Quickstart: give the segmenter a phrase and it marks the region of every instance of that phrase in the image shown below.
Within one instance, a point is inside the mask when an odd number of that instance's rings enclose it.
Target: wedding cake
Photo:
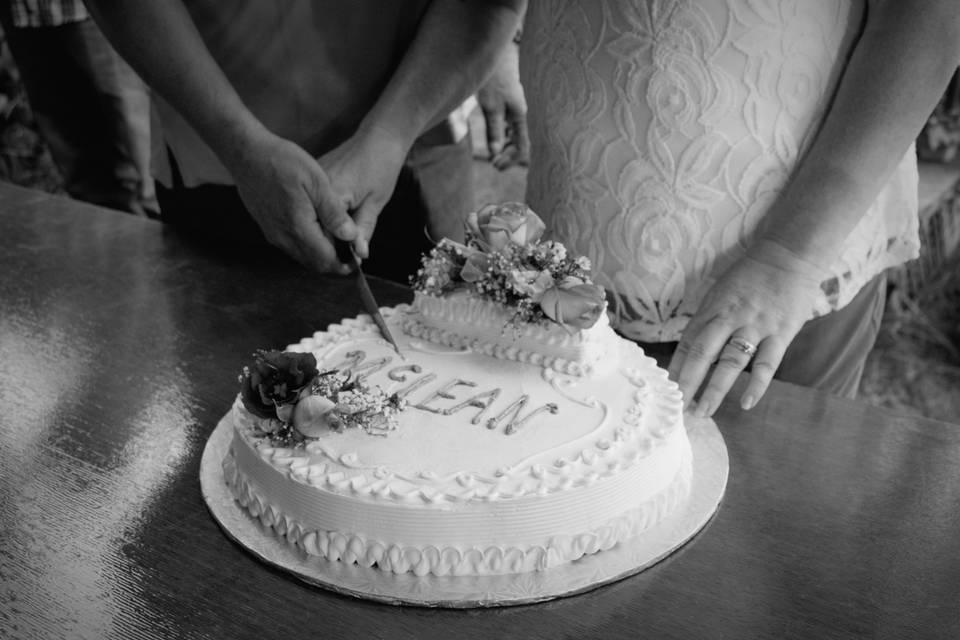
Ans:
[[[381,310],[398,347],[395,351],[368,315],[341,321],[281,351],[259,352],[241,376],[241,391],[231,410],[232,441],[223,463],[224,476],[239,504],[276,534],[311,556],[397,573],[470,576],[545,571],[607,549],[643,533],[683,505],[690,490],[691,458],[678,387],[634,344],[617,337],[606,323],[604,292],[589,280],[589,262],[568,256],[561,244],[541,241],[542,221],[521,204],[486,207],[468,218],[466,244],[443,240],[425,259],[414,283],[414,303]]]

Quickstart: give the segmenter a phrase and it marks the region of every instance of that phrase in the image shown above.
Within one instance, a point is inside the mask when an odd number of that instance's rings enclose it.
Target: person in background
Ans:
[[[65,191],[74,198],[140,215],[155,217],[158,211],[149,165],[150,108],[148,91],[137,75],[116,53],[91,18],[80,0],[5,0],[0,3],[0,20],[12,55],[15,60],[39,129],[63,178]]]
[[[609,290],[613,323],[621,333],[663,353],[660,357],[696,415],[712,416],[742,371],[750,371],[738,402],[748,410],[764,395],[773,377],[847,396],[856,392],[864,361],[877,333],[884,300],[883,270],[917,256],[917,174],[912,144],[960,60],[960,14],[951,0],[808,0],[789,2],[646,0],[585,3],[545,0],[529,5],[521,48],[521,76],[529,108],[531,148],[528,200],[556,238],[593,261],[595,278]],[[368,127],[389,129],[411,117],[435,113],[462,79],[456,72],[480,52],[466,47],[446,54],[442,69],[422,62],[432,73],[428,93],[415,80],[385,93],[371,111]],[[397,170],[388,157],[367,154],[353,164],[368,167],[363,179],[388,181]],[[509,8],[520,13],[526,3],[516,0]]]
[[[489,160],[495,168],[502,171],[512,166],[528,167],[530,147],[527,118],[527,105],[519,75],[519,45],[522,33],[522,14],[521,24],[510,44],[505,47],[496,63],[495,69],[490,79],[477,90],[477,102],[484,116]]]
[[[593,260],[599,279],[610,292],[613,323],[621,333],[662,354],[694,414],[712,416],[743,370],[750,371],[738,397],[741,408],[752,408],[775,378],[853,398],[880,325],[886,291],[884,270],[918,256],[917,171],[913,143],[960,60],[960,14],[950,0],[812,0],[775,2],[601,1],[586,7],[530,5],[522,79],[530,101],[532,152],[528,189],[531,204],[544,210],[556,234]],[[590,121],[595,139],[588,142],[578,129]]]
[[[476,1],[479,24],[463,18],[474,4],[448,0],[391,2],[360,0],[356,2],[245,0],[227,6],[217,0],[89,0],[88,5],[110,39],[159,96],[154,102],[161,126],[153,144],[153,164],[165,220],[221,244],[255,247],[266,241],[317,272],[347,273],[350,267],[337,261],[332,240],[349,241],[369,272],[403,281],[416,270],[420,254],[431,245],[429,239],[462,234],[461,218],[472,205],[469,185],[472,156],[467,136],[453,132],[446,117],[470,94],[457,90],[455,100],[441,97],[442,111],[387,124],[373,124],[371,109],[398,76],[410,76],[411,59],[427,57],[421,49],[427,42],[433,70],[463,77],[453,84],[475,88],[486,78],[516,27],[516,15],[504,19],[485,2]],[[478,53],[465,67],[447,70],[445,58],[461,60],[460,50],[469,47]],[[390,175],[370,173],[383,165],[357,161],[371,156],[382,160],[392,169]],[[432,91],[432,81],[418,76],[418,91]],[[416,69],[416,74],[429,76],[430,69]]]

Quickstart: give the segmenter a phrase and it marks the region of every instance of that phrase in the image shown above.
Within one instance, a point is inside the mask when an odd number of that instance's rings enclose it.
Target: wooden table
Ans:
[[[847,638],[960,637],[960,426],[903,416],[776,382],[762,404],[748,413],[726,404],[716,417],[731,455],[727,495],[713,521],[692,542],[660,564],[641,574],[585,594],[538,605],[490,610],[453,611],[390,607],[319,591],[265,567],[222,535],[201,498],[197,472],[205,440],[234,398],[238,368],[256,347],[282,346],[359,310],[350,279],[313,277],[294,267],[204,252],[155,223],[0,183],[0,637],[31,638],[501,638]],[[383,305],[407,301],[408,289],[377,280],[373,287]]]

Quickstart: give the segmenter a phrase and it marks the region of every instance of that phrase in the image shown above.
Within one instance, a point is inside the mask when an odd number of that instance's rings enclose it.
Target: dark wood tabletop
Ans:
[[[441,610],[383,605],[327,593],[265,566],[221,533],[200,495],[199,466],[205,441],[235,397],[237,372],[254,348],[283,346],[361,310],[351,278],[316,277],[296,267],[257,255],[230,255],[194,245],[157,223],[0,183],[0,637],[27,638],[484,638],[960,638],[960,426],[900,415],[778,382],[750,413],[727,403],[716,418],[730,453],[728,489],[715,518],[690,543],[656,566],[638,575],[587,593],[536,605],[484,610]],[[407,288],[374,278],[373,289],[384,306],[411,299]]]

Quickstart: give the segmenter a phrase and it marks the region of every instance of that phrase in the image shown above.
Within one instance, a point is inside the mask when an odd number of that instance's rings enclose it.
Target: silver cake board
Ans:
[[[201,461],[200,478],[203,496],[214,518],[227,535],[262,561],[313,585],[342,594],[389,604],[455,608],[488,607],[529,604],[581,593],[635,574],[657,563],[691,539],[713,516],[725,491],[729,466],[727,451],[721,435],[714,421],[685,415],[693,456],[693,477],[690,497],[682,509],[635,538],[620,543],[612,549],[583,557],[576,561],[546,571],[507,575],[465,577],[399,574],[324,559],[308,555],[295,545],[278,536],[239,506],[224,480],[221,465],[232,438],[232,426],[226,418],[221,421],[206,444]]]

